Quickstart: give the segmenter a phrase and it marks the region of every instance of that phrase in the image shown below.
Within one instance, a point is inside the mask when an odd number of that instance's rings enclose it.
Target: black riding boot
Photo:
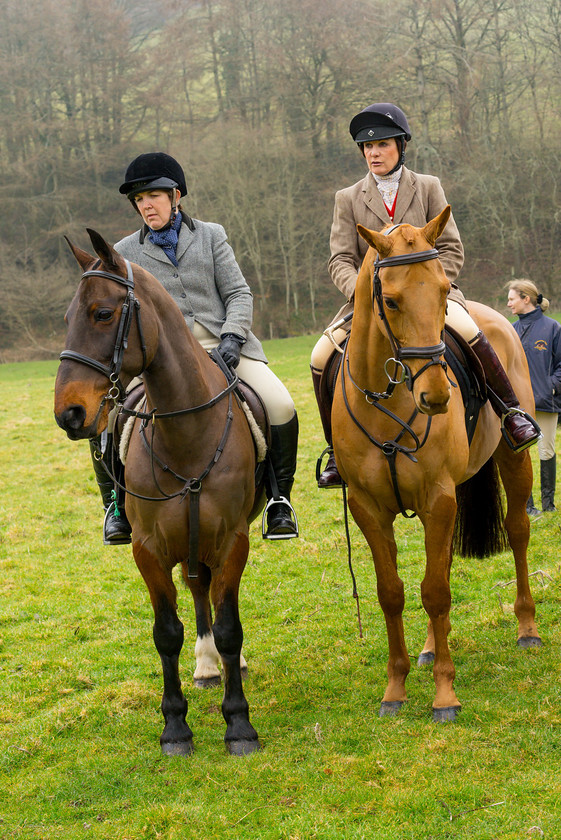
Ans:
[[[557,510],[554,504],[554,499],[556,480],[556,455],[547,460],[540,460],[541,484],[541,490],[542,508],[544,512],[553,512]]]
[[[99,487],[105,512],[103,531],[103,545],[110,545],[127,544],[131,542],[131,528],[125,513],[125,492],[115,484],[104,468],[103,463],[113,473],[120,484],[124,484],[124,467],[118,458],[112,459],[112,435],[108,433],[106,446],[101,459],[99,453],[101,449],[101,436],[90,441],[90,449],[95,476]]]
[[[297,460],[298,432],[298,419],[296,413],[289,422],[282,425],[271,426],[271,446],[269,456],[273,475],[268,475],[266,479],[266,493],[268,501],[263,518],[263,539],[289,539],[299,536],[297,517],[290,502],[290,495],[293,483]],[[265,519],[268,524],[265,531]]]
[[[525,449],[537,442],[541,435],[539,428],[521,408],[505,370],[494,350],[483,333],[479,332],[475,339],[469,343],[482,365],[487,380],[489,401],[495,412],[501,419],[501,429],[504,437],[511,448],[517,452]]]
[[[316,472],[317,483],[319,488],[324,489],[341,487],[342,481],[335,462],[332,445],[331,418],[330,410],[331,406],[325,406],[321,398],[320,385],[322,372],[318,371],[311,367],[312,379],[321,422],[328,447],[324,452],[318,461]],[[325,468],[320,472],[322,458],[326,451],[328,454],[328,458]]]

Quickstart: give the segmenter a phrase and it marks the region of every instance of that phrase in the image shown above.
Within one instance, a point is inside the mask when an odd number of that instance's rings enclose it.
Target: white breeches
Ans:
[[[295,406],[290,394],[284,385],[273,372],[267,364],[261,361],[248,358],[242,355],[236,370],[237,375],[258,393],[265,405],[271,425],[283,425],[291,420],[295,412]],[[220,340],[213,335],[204,327],[195,321],[193,332],[194,336],[207,352],[220,344]]]

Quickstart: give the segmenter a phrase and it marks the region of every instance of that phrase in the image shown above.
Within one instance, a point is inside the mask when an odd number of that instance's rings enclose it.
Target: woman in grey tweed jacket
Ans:
[[[261,344],[252,331],[253,297],[221,225],[190,218],[178,203],[187,192],[183,169],[175,159],[161,152],[139,155],[128,167],[119,192],[127,196],[145,224],[141,229],[117,242],[115,248],[122,256],[146,269],[160,281],[179,307],[189,328],[207,351],[216,348],[228,366],[235,368],[240,378],[257,391],[266,407],[271,425],[271,444],[270,457],[278,487],[276,499],[267,480],[266,485],[268,499],[266,539],[286,539],[298,536],[297,521],[289,500],[296,467],[298,436],[298,420],[293,401],[287,389],[269,367]],[[131,541],[123,516],[114,517],[110,505],[104,528],[104,542],[109,543]]]

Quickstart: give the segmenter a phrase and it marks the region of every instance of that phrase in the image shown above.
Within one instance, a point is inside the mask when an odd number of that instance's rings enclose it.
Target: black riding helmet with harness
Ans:
[[[179,189],[181,198],[187,195],[187,189],[184,171],[178,162],[171,156],[162,152],[152,152],[139,155],[128,166],[125,175],[125,181],[119,188],[120,193],[127,196],[138,214],[139,211],[134,198],[141,192],[152,190],[167,190],[170,194],[172,206],[170,218],[168,225],[172,224],[177,214],[178,208],[176,202],[176,190]]]
[[[407,119],[403,111],[397,106],[391,103],[374,103],[356,114],[351,121],[349,130],[353,139],[360,147],[363,152],[363,143],[391,138],[395,138],[400,153],[398,162],[388,175],[399,169],[404,164],[406,143],[412,139]]]

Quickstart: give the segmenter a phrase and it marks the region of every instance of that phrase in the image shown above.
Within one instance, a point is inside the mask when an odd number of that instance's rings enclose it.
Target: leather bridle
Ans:
[[[138,375],[146,369],[146,348],[142,328],[140,312],[140,303],[134,295],[134,281],[130,262],[125,259],[127,274],[126,279],[115,273],[92,269],[82,274],[82,279],[89,277],[103,277],[114,281],[126,287],[127,293],[123,304],[110,366],[106,365],[84,354],[70,350],[64,350],[60,355],[60,360],[68,360],[78,362],[96,370],[106,376],[110,380],[111,386],[103,401],[123,399],[125,395],[125,388],[120,380],[120,376],[124,354],[128,345],[128,339],[134,316],[136,320],[143,360],[142,369]]]
[[[428,416],[424,435],[420,438],[413,429],[412,424],[419,412],[416,407],[407,422],[379,402],[391,397],[397,385],[405,383],[410,392],[417,377],[431,366],[440,365],[446,372],[447,366],[443,357],[446,347],[443,340],[437,345],[418,347],[403,347],[393,334],[384,309],[382,287],[379,273],[382,268],[406,265],[432,260],[438,258],[438,250],[434,248],[428,250],[380,259],[378,254],[374,264],[372,296],[372,311],[380,317],[384,325],[393,354],[385,363],[385,371],[389,381],[388,386],[384,392],[374,392],[359,386],[351,375],[347,343],[345,347],[341,373],[342,393],[347,411],[352,420],[365,435],[371,443],[382,451],[388,460],[395,495],[403,517],[412,518],[417,514],[407,514],[402,501],[398,485],[395,461],[398,452],[416,462],[415,453],[425,444],[430,430],[432,418]],[[402,429],[393,440],[377,441],[353,413],[348,400],[346,382],[347,378],[352,382],[353,386],[363,394],[367,402],[395,421]],[[414,376],[404,359],[428,359],[426,363]],[[399,441],[407,432],[413,440],[413,447],[408,447]],[[395,367],[393,375],[389,371],[389,366],[393,363]],[[391,233],[397,225],[384,232]],[[401,376],[397,378],[398,371],[401,371]]]

